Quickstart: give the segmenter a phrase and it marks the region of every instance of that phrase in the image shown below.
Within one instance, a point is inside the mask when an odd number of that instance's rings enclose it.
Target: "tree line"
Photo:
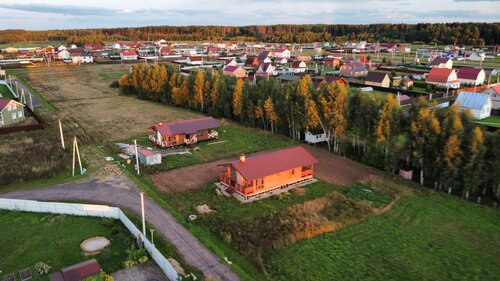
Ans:
[[[409,43],[416,42],[446,44],[491,45],[500,41],[500,23],[422,23],[420,24],[371,24],[367,25],[323,24],[293,25],[289,24],[269,25],[237,26],[151,26],[132,28],[72,29],[62,30],[31,31],[21,30],[6,30],[0,31],[0,43],[8,43],[32,41],[64,41],[68,43],[101,43],[114,40],[158,40],[158,39],[191,41],[202,40],[233,40],[254,41],[307,43],[323,41],[330,42],[339,42],[347,40],[365,40],[373,42],[405,42]]]
[[[472,195],[495,200],[500,199],[500,130],[493,133],[484,130],[475,124],[470,111],[463,111],[456,105],[440,109],[433,103],[422,100],[406,108],[400,108],[397,99],[392,95],[380,96],[348,88],[343,84],[335,82],[317,89],[308,75],[293,84],[289,83],[282,85],[275,79],[261,79],[256,83],[246,81],[227,76],[216,70],[198,70],[185,75],[171,65],[153,65],[134,65],[129,74],[124,74],[118,81],[121,93],[189,109],[218,117],[226,118],[253,127],[257,127],[300,140],[306,131],[325,133],[331,135],[325,146],[333,152],[395,174],[401,168],[412,167],[422,184],[467,198]]]

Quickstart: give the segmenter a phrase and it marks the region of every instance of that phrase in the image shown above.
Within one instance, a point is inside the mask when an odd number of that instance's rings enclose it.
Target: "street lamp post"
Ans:
[[[143,234],[146,238],[146,229],[145,222],[144,199],[144,192],[142,192],[140,193],[141,199],[141,206],[142,222]]]

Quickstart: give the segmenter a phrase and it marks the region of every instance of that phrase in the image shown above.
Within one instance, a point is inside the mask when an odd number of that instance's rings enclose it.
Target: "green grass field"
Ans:
[[[500,254],[500,216],[496,211],[450,197],[441,195],[415,196],[402,199],[389,213],[355,225],[349,226],[338,231],[296,243],[266,255],[267,268],[274,280],[491,280],[498,280],[500,269],[498,258]]]
[[[114,81],[119,79],[124,73],[122,72],[100,72],[99,71],[98,76],[105,80]]]
[[[10,43],[0,44],[0,49],[3,49],[8,47],[21,48],[41,47],[43,48],[48,46],[51,45],[56,48],[61,45],[61,44],[66,45],[66,43],[62,41],[36,41],[31,42],[26,42]]]
[[[0,84],[0,92],[1,96],[0,98],[7,99],[13,99],[14,97],[10,90],[8,89],[6,85]]]
[[[92,258],[96,258],[104,271],[110,273],[122,268],[122,263],[126,258],[125,250],[130,247],[133,240],[127,229],[118,221],[106,219],[34,213],[0,211],[0,251],[1,255],[0,264],[1,275],[12,273],[17,274],[19,270],[30,267],[35,276],[34,280],[48,280],[48,275],[38,277],[33,269],[34,264],[40,261],[47,262],[53,267],[51,273],[65,267]],[[80,243],[87,239],[96,236],[103,236],[112,241],[110,245],[95,256],[85,256],[80,247]]]
[[[478,124],[494,127],[500,128],[500,116],[491,116],[489,117],[475,122]]]

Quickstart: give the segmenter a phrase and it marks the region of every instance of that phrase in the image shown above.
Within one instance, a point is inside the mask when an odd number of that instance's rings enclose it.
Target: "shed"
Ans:
[[[92,259],[61,269],[61,270],[50,275],[50,281],[79,281],[87,277],[93,276],[101,273],[101,269],[96,259]]]
[[[162,162],[162,157],[160,153],[151,151],[147,149],[139,149],[138,152],[139,161],[143,164],[146,165],[154,165],[161,164]]]

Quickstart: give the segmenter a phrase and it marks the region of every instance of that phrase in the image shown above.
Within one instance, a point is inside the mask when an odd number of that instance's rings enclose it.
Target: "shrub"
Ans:
[[[130,248],[126,250],[127,255],[128,255],[127,259],[123,264],[125,268],[127,268],[140,264],[144,263],[148,261],[147,251],[143,248],[139,248],[139,250],[133,243]]]
[[[49,265],[49,262],[45,263],[46,262],[38,262],[34,265],[34,269],[37,274],[41,276],[42,275],[44,275],[48,273],[52,270],[52,266]]]

